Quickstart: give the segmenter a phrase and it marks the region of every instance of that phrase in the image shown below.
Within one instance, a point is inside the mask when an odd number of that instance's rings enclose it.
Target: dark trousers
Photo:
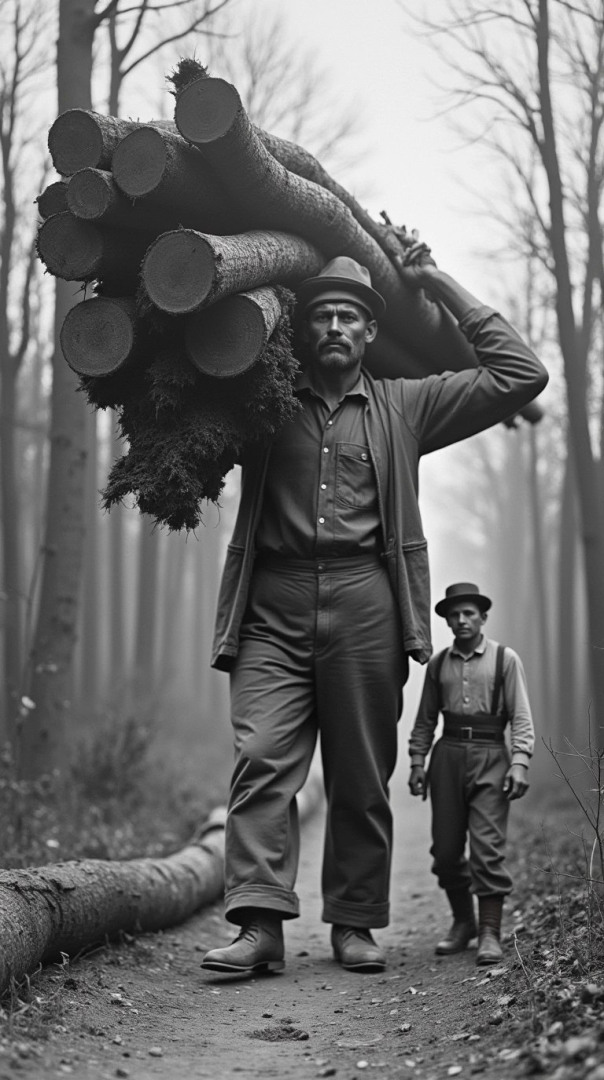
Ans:
[[[235,746],[235,760],[226,830],[226,913],[231,922],[242,922],[247,906],[270,909],[292,918],[300,912],[294,886],[300,848],[296,796],[305,781],[319,733],[327,800],[327,813],[322,878],[324,920],[362,927],[381,927],[388,924],[392,825],[388,786],[397,756],[397,724],[409,665],[403,648],[399,615],[387,575],[379,560],[360,558],[283,568],[257,567],[240,640],[240,652],[231,675],[231,699]]]
[[[447,890],[457,890],[470,887],[479,896],[508,894],[512,888],[512,881],[504,862],[509,803],[503,792],[503,782],[510,763],[509,754],[504,744],[466,743],[441,739],[435,746],[430,760],[429,776],[432,811],[432,871],[437,875],[440,886]],[[469,839],[469,859],[464,853]]]

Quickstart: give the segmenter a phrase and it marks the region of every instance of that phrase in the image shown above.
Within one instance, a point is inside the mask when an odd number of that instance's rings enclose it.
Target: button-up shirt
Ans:
[[[381,550],[381,530],[376,480],[364,426],[364,413],[367,401],[367,391],[362,373],[352,389],[348,391],[333,410],[311,386],[307,376],[303,374],[295,388],[302,407],[292,420],[285,425],[273,443],[267,471],[262,509],[256,537],[256,547],[259,552],[304,559],[349,556]]]
[[[453,645],[445,654],[440,673],[440,692],[435,677],[437,657],[432,657],[429,663],[416,719],[409,743],[411,763],[422,765],[433,741],[440,709],[460,715],[490,714],[495,677],[497,642],[482,636],[473,653],[467,657]],[[507,714],[510,722],[512,763],[527,765],[534,750],[534,729],[524,669],[521,659],[514,650],[506,646],[504,654],[502,691],[498,703],[497,715]]]

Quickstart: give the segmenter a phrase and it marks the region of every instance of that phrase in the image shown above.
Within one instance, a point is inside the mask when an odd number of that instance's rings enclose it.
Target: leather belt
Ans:
[[[488,728],[484,728],[479,725],[449,725],[445,724],[442,737],[447,740],[451,740],[465,742],[487,742],[504,743],[504,734],[503,729]]]

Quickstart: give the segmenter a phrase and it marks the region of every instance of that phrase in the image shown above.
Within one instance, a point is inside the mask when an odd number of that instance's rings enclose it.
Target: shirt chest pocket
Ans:
[[[336,504],[357,508],[369,508],[377,501],[377,492],[373,468],[368,447],[360,444],[341,442],[336,446]]]

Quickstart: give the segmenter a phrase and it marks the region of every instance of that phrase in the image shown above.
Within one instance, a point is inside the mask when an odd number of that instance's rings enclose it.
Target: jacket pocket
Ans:
[[[360,444],[341,442],[336,445],[336,503],[355,508],[367,508],[374,504],[377,499],[377,489],[368,447]]]

